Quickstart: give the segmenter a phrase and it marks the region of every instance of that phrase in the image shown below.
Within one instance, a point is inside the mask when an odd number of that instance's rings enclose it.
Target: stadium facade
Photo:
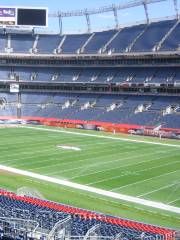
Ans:
[[[1,123],[20,123],[43,124],[54,126],[91,129],[149,135],[154,135],[172,138],[180,138],[180,22],[178,14],[173,18],[155,21],[149,19],[147,14],[147,23],[120,28],[116,20],[116,29],[99,32],[90,32],[90,25],[88,25],[89,33],[79,34],[42,34],[21,29],[5,28],[0,28],[0,115]],[[20,239],[52,238],[63,239],[81,239],[164,239],[168,240],[178,239],[175,230],[162,228],[134,222],[70,207],[25,196],[21,197],[13,193],[1,190],[0,194],[1,214],[0,221],[1,227],[0,236],[9,238]],[[42,230],[40,236],[36,231]],[[9,211],[9,206],[13,208]],[[86,14],[88,24],[88,15]]]

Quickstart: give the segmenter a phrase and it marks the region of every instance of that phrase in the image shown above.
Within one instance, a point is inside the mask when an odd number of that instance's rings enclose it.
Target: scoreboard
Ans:
[[[48,25],[48,9],[46,8],[22,7],[1,7],[0,5],[0,26],[13,26],[32,27],[47,27]]]

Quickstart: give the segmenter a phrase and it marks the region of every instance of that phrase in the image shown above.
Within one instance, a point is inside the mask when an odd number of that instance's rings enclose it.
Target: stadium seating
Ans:
[[[54,50],[57,49],[62,39],[62,37],[58,35],[39,35],[39,37],[37,43],[36,50],[37,48],[37,53],[53,54]]]
[[[84,53],[98,53],[101,48],[103,48],[104,45],[112,38],[116,31],[115,30],[111,30],[109,31],[108,31],[96,33],[95,34],[92,38],[90,42],[86,45]]]
[[[132,48],[131,51],[152,51],[154,46],[156,46],[161,40],[168,32],[173,26],[175,24],[175,20],[171,20],[173,21],[166,21],[154,23],[152,23],[147,27],[145,31],[137,41]]]
[[[91,229],[93,226],[100,225],[100,235],[103,240],[103,237],[112,237],[108,239],[114,239],[119,233],[122,240],[149,239],[160,239],[165,236],[169,238],[166,239],[171,239],[176,232],[173,230],[167,229],[130,221],[128,220],[101,214],[80,209],[43,200],[26,196],[19,196],[13,193],[7,192],[0,189],[0,212],[1,218],[7,218],[22,219],[30,221],[34,221],[38,223],[40,231],[43,235],[43,231],[46,231],[46,235],[52,229],[57,222],[66,218],[69,216],[71,217],[71,236],[78,237],[85,236],[89,229]],[[5,236],[10,232],[12,237],[13,232],[17,238],[20,237],[18,234],[22,234],[22,239],[28,239],[24,236],[27,236],[25,230],[21,227],[21,232],[19,233],[17,228],[15,228],[15,224],[8,224],[8,219],[6,224],[0,219],[1,226],[0,229],[0,235]]]
[[[177,50],[179,47],[179,39],[180,23],[174,28],[172,32],[170,31],[173,27],[176,24],[177,20],[165,20],[167,21],[153,22],[149,24],[144,24],[121,28],[118,30],[110,30],[101,32],[97,32],[92,34],[81,34],[67,35],[41,34],[37,35],[27,34],[16,34],[10,33],[8,34],[0,33],[0,52],[19,53],[28,53],[32,52],[34,54],[72,54],[81,53],[86,54],[107,53],[110,51],[116,53],[120,53],[129,51],[134,52],[152,51],[157,44],[167,35],[167,36],[160,47],[159,51],[172,50]]]
[[[29,50],[33,48],[33,44],[35,40],[35,37],[31,34],[11,34],[11,47],[13,52],[16,53],[27,53],[31,51]]]
[[[163,44],[161,48],[161,50],[178,50],[178,49],[180,46],[179,36],[180,30],[180,22],[171,34],[170,34]]]
[[[5,52],[5,48],[7,47],[7,40],[6,42],[7,39],[5,35],[0,34],[0,52]]]
[[[173,88],[180,83],[180,68],[176,65],[167,65],[173,58],[168,58],[165,66],[159,56],[166,56],[167,51],[180,51],[180,21],[175,19],[147,23],[103,31],[79,34],[48,34],[33,32],[22,32],[0,29],[0,52],[2,56],[0,70],[0,82],[3,90],[0,90],[0,124],[12,117],[25,119],[30,117],[39,118],[52,118],[56,124],[60,120],[66,124],[69,120],[76,122],[96,121],[109,125],[121,124],[138,125],[136,129],[152,129],[159,125],[165,128],[180,129],[180,97],[177,92],[172,96],[158,93],[154,87],[163,85],[167,90],[169,85]],[[47,234],[60,221],[70,216],[71,220],[71,234],[74,240],[85,235],[94,226],[100,225],[100,234],[102,238],[107,236],[114,240],[119,233],[120,240],[159,240],[164,238],[168,240],[174,240],[174,230],[143,224],[120,218],[89,211],[26,196],[21,196],[0,189],[0,239],[28,240],[27,235],[27,229],[13,224],[7,218],[11,218],[36,223],[42,235],[40,239],[45,240],[43,233]],[[20,83],[20,93],[10,93],[10,83]],[[119,92],[102,93],[100,88],[105,85],[110,92],[113,88],[122,87]],[[155,52],[159,65],[155,65],[153,60],[146,65],[146,60],[150,60],[151,55]],[[83,58],[94,60],[95,65],[83,64]],[[124,58],[123,63],[127,60],[127,64],[120,66],[119,62],[120,55],[123,59],[125,53],[130,55]],[[141,86],[153,87],[147,96],[144,90],[140,89]],[[75,86],[76,92],[68,92],[65,86]],[[111,61],[111,57],[118,65],[105,66],[106,62]],[[47,65],[45,59],[56,61],[57,65]],[[80,58],[79,65],[73,66],[68,63],[71,58],[77,63]],[[67,65],[58,65],[61,57],[65,63],[67,58]],[[87,86],[88,92],[80,91],[80,87]],[[101,87],[96,91],[92,91],[91,85]],[[104,65],[97,64],[99,59],[105,59]],[[139,64],[138,59],[144,61],[144,65]],[[34,60],[38,62],[37,66],[33,64]],[[29,61],[22,61],[25,56]],[[35,240],[34,235],[28,239]],[[133,55],[132,62],[128,61]],[[53,86],[53,91],[48,90]],[[140,58],[135,58],[139,54]],[[60,91],[64,87],[64,92]],[[134,87],[136,91],[129,87]],[[146,52],[146,56],[142,55]]]
[[[178,110],[180,106],[180,97],[135,96],[131,95],[112,95],[82,94],[77,94],[39,93],[21,93],[21,115],[27,117],[40,117],[65,119],[88,120],[117,123],[124,123],[141,125],[152,126],[162,123],[164,127],[173,128],[180,128],[180,116]],[[16,116],[16,110],[17,106],[15,97],[11,98],[12,94],[5,94],[2,95],[6,102],[4,106],[0,108],[0,116]],[[166,113],[166,109],[172,106],[172,111]],[[174,105],[177,110],[173,110]]]
[[[137,26],[134,26],[121,29],[120,29],[118,34],[113,40],[107,47],[107,51],[113,50],[111,51],[116,53],[120,52],[124,52],[133,42],[136,38],[146,27],[146,25],[141,25]]]
[[[77,53],[86,42],[89,39],[90,35],[91,34],[81,34],[79,35],[75,34],[73,35],[67,35],[65,40],[61,48],[61,53],[68,54],[72,53],[73,54]]]
[[[60,120],[66,121],[73,120],[92,121],[115,124],[139,125],[141,129],[145,126],[152,128],[159,125],[168,128],[180,129],[180,96],[160,95],[152,88],[152,92],[147,95],[141,91],[137,94],[129,92],[108,94],[93,92],[84,93],[79,91],[75,92],[59,92],[58,88],[51,91],[44,88],[41,92],[41,86],[63,86],[75,83],[88,86],[102,84],[109,88],[119,86],[134,86],[138,88],[142,86],[165,86],[169,84],[173,86],[180,83],[180,68],[176,65],[166,67],[150,64],[145,67],[141,65],[137,66],[124,65],[120,67],[115,66],[109,67],[80,65],[76,67],[69,66],[61,67],[46,65],[36,66],[30,65],[17,65],[14,58],[14,64],[0,67],[0,83],[8,85],[0,93],[0,122],[9,117],[20,117],[24,118],[33,117]],[[66,59],[66,54],[77,54],[73,58],[77,60],[80,54],[83,60],[84,54],[95,54],[103,57],[103,53],[108,55],[129,53],[135,56],[139,52],[173,51],[180,50],[180,23],[175,20],[162,21],[120,28],[115,30],[81,34],[69,34],[61,35],[57,34],[15,33],[0,31],[0,54],[10,54],[10,58],[15,54],[28,57],[38,59],[38,54],[52,54],[51,58],[55,59],[61,57]],[[0,190],[0,239],[6,239],[27,240],[26,229],[18,228],[5,219],[12,218],[37,223],[41,232],[49,232],[58,221],[71,217],[71,234],[75,238],[85,236],[89,229],[96,225],[100,225],[100,235],[115,240],[119,233],[121,240],[133,240],[137,239],[159,240],[168,234],[166,240],[172,240],[173,230],[142,224],[119,218],[75,208],[68,206],[25,196],[21,196]],[[33,87],[25,90],[22,88],[18,94],[9,92],[9,86],[12,81],[27,86]],[[45,240],[42,235],[40,240]],[[89,59],[93,56],[85,56]],[[31,240],[36,240],[32,236]]]
[[[17,75],[20,81],[28,81],[51,82],[72,82],[93,83],[91,82],[100,83],[126,83],[124,82],[133,83],[147,83],[168,84],[178,82],[180,81],[180,69],[177,67],[166,68],[164,67],[150,67],[144,68],[140,67],[136,68],[131,67],[117,68],[68,68],[70,67],[62,68],[52,68],[48,67],[46,68],[38,67],[40,68],[24,67],[0,67],[0,81],[9,80],[16,80]]]

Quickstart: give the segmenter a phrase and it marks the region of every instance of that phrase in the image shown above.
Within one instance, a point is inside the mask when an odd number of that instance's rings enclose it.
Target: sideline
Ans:
[[[34,129],[32,130],[45,131],[56,132],[70,134],[84,136],[94,137],[98,138],[109,139],[122,141],[131,142],[142,143],[156,145],[166,146],[171,147],[175,147],[180,148],[180,145],[172,144],[163,143],[157,142],[147,141],[131,139],[116,137],[106,136],[90,134],[86,133],[82,133],[69,131],[54,129],[42,128],[38,127],[24,126],[19,126],[19,128]]]
[[[108,197],[109,197],[130,202],[140,204],[146,206],[171,212],[178,214],[180,214],[180,208],[165,204],[158,202],[156,202],[139,198],[117,193],[112,192],[84,185],[71,182],[66,180],[62,180],[51,177],[46,176],[39,174],[27,171],[0,165],[0,169],[6,171],[17,174],[21,175],[26,176],[40,180],[57,184],[81,190],[88,192],[94,193]]]

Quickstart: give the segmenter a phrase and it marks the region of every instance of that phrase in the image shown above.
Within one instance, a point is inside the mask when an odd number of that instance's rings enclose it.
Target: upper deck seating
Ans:
[[[62,39],[62,36],[58,35],[39,35],[39,38],[37,44],[37,53],[52,54],[53,54],[55,49],[57,49]]]
[[[178,49],[180,46],[180,21],[179,23],[173,31],[167,38],[165,41],[162,45],[160,50],[178,50]]]
[[[6,46],[7,48],[7,35],[1,34],[0,35],[0,52],[4,53],[5,51]]]
[[[137,25],[139,26],[126,27],[122,29],[120,29],[118,34],[110,44],[108,45],[107,50],[108,51],[112,50],[112,52],[117,53],[119,52],[120,53],[125,51],[139,34],[146,28],[146,25]]]
[[[66,38],[61,48],[62,49],[61,53],[66,54],[72,54],[70,53],[74,54],[77,53],[78,50],[82,48],[82,47],[89,38],[90,36],[90,34],[78,34],[80,35],[75,34],[73,35],[66,35]]]
[[[113,36],[116,32],[116,30],[112,30],[108,31],[100,32],[95,33],[95,34],[91,40],[87,45],[85,48],[84,54],[85,53],[98,53],[98,52]]]
[[[152,23],[147,27],[145,31],[137,41],[134,45],[131,50],[131,52],[146,51],[152,51],[154,46],[156,46],[161,40],[168,32],[172,27],[175,24],[176,20],[172,20],[170,21],[162,21],[160,22]]]
[[[33,47],[33,44],[35,40],[35,36],[34,36],[31,34],[11,34],[11,47],[13,52],[16,53],[30,53],[30,49],[34,48]]]

